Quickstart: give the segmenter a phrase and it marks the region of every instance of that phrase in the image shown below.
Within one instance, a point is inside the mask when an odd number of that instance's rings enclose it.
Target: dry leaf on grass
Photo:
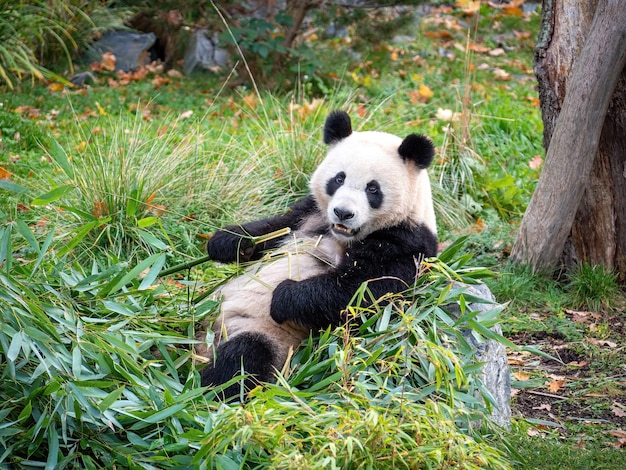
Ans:
[[[530,375],[526,373],[522,372],[516,372],[512,374],[517,380],[522,381],[528,380],[530,377]]]
[[[548,383],[548,389],[551,393],[555,393],[559,391],[563,388],[565,381],[564,379],[560,379],[558,380],[554,380]]]
[[[608,340],[604,340],[593,338],[587,338],[587,341],[592,344],[599,347],[607,346],[611,348],[616,348],[617,344],[613,342]]]
[[[529,161],[528,165],[531,169],[536,170],[537,170],[542,167],[543,161],[541,155],[537,154]]]
[[[614,402],[610,409],[616,417],[626,417],[626,406],[623,405],[617,402]]]
[[[0,167],[0,180],[9,180],[12,175],[13,174],[1,166]]]

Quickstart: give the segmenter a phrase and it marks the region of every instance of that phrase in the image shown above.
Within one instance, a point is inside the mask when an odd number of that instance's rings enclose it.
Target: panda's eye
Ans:
[[[345,180],[345,176],[343,173],[339,173],[335,178],[335,181],[337,185],[343,185]]]
[[[375,180],[371,180],[366,186],[365,190],[368,202],[373,209],[377,209],[381,207],[383,202],[384,196],[383,192],[379,183]]]
[[[367,192],[371,194],[375,194],[379,192],[380,188],[378,184],[376,183],[371,183],[367,185],[366,190]]]

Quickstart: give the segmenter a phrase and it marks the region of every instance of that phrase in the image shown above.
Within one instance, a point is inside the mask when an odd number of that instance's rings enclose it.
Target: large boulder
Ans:
[[[462,335],[474,349],[478,361],[484,363],[481,379],[485,387],[493,397],[496,404],[489,418],[496,424],[508,429],[511,423],[511,410],[510,406],[511,392],[510,373],[505,346],[497,341],[489,339],[479,342],[470,330],[465,330]],[[475,285],[464,285],[468,294],[478,298],[485,299],[485,303],[475,302],[469,304],[468,309],[473,312],[479,312],[477,318],[480,319],[481,313],[485,313],[494,307],[495,299],[488,287],[482,283]],[[446,306],[446,310],[453,315],[461,316],[461,311],[458,305],[454,304]],[[501,329],[499,325],[495,325],[492,329],[496,334],[501,334]]]
[[[85,55],[87,62],[100,62],[104,53],[109,52],[113,54],[116,58],[115,69],[126,72],[135,70],[141,66],[149,64],[152,60],[150,54],[150,50],[155,43],[157,37],[152,33],[139,33],[128,31],[110,31],[104,35],[90,46]]]

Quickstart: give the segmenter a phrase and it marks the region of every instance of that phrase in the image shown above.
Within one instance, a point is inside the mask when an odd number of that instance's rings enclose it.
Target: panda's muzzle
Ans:
[[[351,228],[345,225],[341,222],[349,221],[355,217],[355,213],[350,210],[338,207],[334,207],[333,212],[335,219],[339,222],[333,224],[332,227],[334,234],[345,237],[353,237],[359,231]]]
[[[360,229],[359,227],[354,227],[356,219],[356,215],[353,210],[337,206],[339,207],[333,207],[329,212],[331,223],[331,230],[333,234],[340,239],[353,239],[358,233]]]

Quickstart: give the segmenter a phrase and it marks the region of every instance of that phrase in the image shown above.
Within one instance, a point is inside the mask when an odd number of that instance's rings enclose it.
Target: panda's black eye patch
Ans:
[[[339,172],[333,177],[328,180],[326,186],[326,191],[329,196],[333,196],[336,190],[344,184],[346,175],[344,172]]]
[[[366,186],[366,193],[368,201],[370,205],[373,209],[378,209],[382,205],[383,199],[383,193],[381,189],[380,184],[375,180],[371,180]]]

